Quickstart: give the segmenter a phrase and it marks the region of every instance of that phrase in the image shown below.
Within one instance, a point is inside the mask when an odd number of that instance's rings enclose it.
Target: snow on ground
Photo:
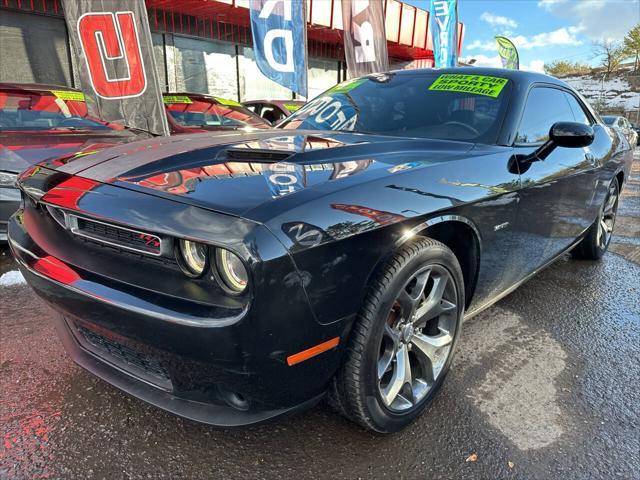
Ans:
[[[5,273],[0,276],[0,286],[11,286],[25,284],[26,282],[20,271],[15,270],[11,271]]]
[[[633,91],[626,78],[619,76],[607,79],[603,83],[602,76],[594,76],[587,75],[583,76],[572,76],[563,78],[563,80],[572,86],[592,103],[604,97],[608,108],[619,108],[628,111],[635,110],[640,108],[640,92]]]

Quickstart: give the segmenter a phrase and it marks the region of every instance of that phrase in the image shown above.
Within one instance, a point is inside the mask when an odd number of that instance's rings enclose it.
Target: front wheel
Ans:
[[[464,293],[463,277],[456,257],[444,244],[425,237],[402,248],[380,270],[370,286],[369,291],[352,331],[343,364],[333,380],[329,393],[329,402],[342,414],[365,427],[381,433],[394,432],[411,423],[426,407],[440,387],[450,366],[460,329],[464,307]]]
[[[611,183],[604,202],[596,220],[583,239],[571,253],[576,258],[592,260],[599,260],[607,250],[611,239],[615,223],[617,213],[619,194],[619,186],[617,178],[614,178]]]

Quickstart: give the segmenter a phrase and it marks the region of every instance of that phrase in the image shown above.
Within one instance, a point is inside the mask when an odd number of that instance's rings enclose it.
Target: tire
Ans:
[[[619,197],[619,186],[617,178],[614,178],[610,185],[604,202],[594,223],[589,229],[587,233],[580,243],[571,251],[574,258],[589,260],[600,260],[606,251],[607,251],[615,224]]]
[[[369,286],[364,302],[353,326],[343,361],[329,388],[328,401],[339,413],[366,428],[381,433],[395,432],[408,425],[418,417],[432,400],[442,384],[451,364],[459,334],[464,308],[464,282],[460,266],[453,252],[440,242],[427,238],[421,238],[403,247],[378,269]]]

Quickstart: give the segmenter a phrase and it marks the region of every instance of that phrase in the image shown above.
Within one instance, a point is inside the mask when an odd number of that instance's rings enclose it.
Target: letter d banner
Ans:
[[[169,131],[153,54],[153,48],[146,9],[142,0],[65,0],[64,5],[65,17],[72,47],[77,59],[80,81],[90,115],[106,121],[120,123],[154,133],[168,135]]]
[[[279,84],[303,96],[307,97],[307,63],[305,0],[250,0],[250,13],[254,52],[258,67],[265,76]]]

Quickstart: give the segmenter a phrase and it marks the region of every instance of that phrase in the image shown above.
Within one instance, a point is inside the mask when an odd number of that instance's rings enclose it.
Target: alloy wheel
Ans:
[[[388,316],[380,347],[377,365],[378,390],[384,405],[391,411],[403,412],[415,407],[429,392],[442,372],[451,352],[458,319],[457,291],[454,281],[448,270],[442,266],[436,264],[423,267],[413,275],[400,291]]]
[[[618,195],[617,186],[614,181],[610,187],[601,214],[600,213],[597,229],[597,243],[600,248],[605,249],[608,245],[610,241],[614,226],[616,217],[618,201]]]

